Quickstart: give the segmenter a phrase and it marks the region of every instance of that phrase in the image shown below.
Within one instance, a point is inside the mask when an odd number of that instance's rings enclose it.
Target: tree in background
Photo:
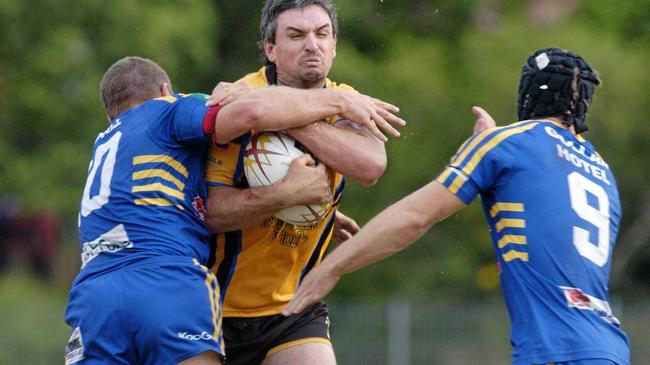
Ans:
[[[216,16],[208,1],[170,2],[117,0],[107,3],[100,1],[4,1],[0,2],[0,135],[0,196],[10,192],[19,196],[30,211],[50,207],[65,215],[68,222],[74,222],[79,203],[80,189],[94,138],[107,124],[98,93],[100,79],[107,67],[118,59],[128,55],[138,55],[154,59],[169,71],[176,89],[190,91],[194,88],[208,89],[213,82],[215,50],[212,43],[216,33]]]

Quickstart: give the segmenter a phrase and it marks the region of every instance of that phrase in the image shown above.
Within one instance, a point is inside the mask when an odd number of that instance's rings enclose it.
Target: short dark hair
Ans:
[[[102,79],[100,85],[100,96],[108,114],[111,119],[134,106],[156,97],[160,94],[160,85],[167,83],[171,85],[168,75],[158,64],[151,60],[135,56],[131,56],[120,59],[116,62],[107,70]]]
[[[587,130],[586,121],[587,114],[596,88],[601,82],[597,73],[583,58],[576,54],[563,49],[555,48],[545,48],[537,51],[529,57],[523,68],[519,86],[519,97],[517,105],[517,109],[519,120],[524,120],[536,117],[559,117],[566,126],[574,126],[576,133],[580,133]]]
[[[338,32],[337,11],[331,0],[266,0],[262,12],[260,23],[261,40],[258,44],[262,50],[262,56],[267,65],[271,63],[265,55],[263,45],[265,40],[275,44],[275,39],[278,22],[277,20],[280,14],[287,10],[298,8],[303,8],[314,5],[319,6],[328,14],[332,24],[332,34],[335,38]]]

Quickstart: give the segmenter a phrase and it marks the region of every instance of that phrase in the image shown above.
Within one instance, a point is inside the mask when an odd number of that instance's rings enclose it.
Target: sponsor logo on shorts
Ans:
[[[192,341],[211,340],[215,340],[213,336],[205,331],[204,331],[200,333],[202,334],[190,334],[186,332],[178,332],[178,337],[182,338],[183,339]]]
[[[74,364],[84,359],[84,347],[80,327],[75,327],[66,345],[64,354],[65,358],[65,365],[69,365]]]

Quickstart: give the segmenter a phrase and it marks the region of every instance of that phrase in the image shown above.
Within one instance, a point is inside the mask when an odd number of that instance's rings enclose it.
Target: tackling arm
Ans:
[[[392,205],[368,222],[359,233],[328,255],[321,265],[326,264],[335,275],[339,276],[359,269],[373,263],[384,259],[404,249],[421,237],[434,223],[439,222],[464,207],[464,203],[435,180]]]
[[[244,83],[221,83],[215,88],[206,105],[210,106],[221,105],[223,108],[217,116],[214,130],[216,143],[223,144],[251,130],[264,131],[281,130],[303,126],[333,115],[339,115],[354,121],[363,126],[373,135],[382,140],[387,140],[381,130],[394,137],[398,137],[399,133],[392,125],[405,126],[405,121],[395,115],[399,110],[396,106],[357,92],[334,89],[297,89],[280,86],[274,86],[255,90]]]
[[[255,224],[261,219],[271,216],[288,207],[304,204],[319,204],[332,201],[327,170],[324,164],[315,165],[314,161],[309,154],[305,154],[292,161],[286,175],[279,181],[269,186],[240,189],[228,186],[214,186],[209,188],[208,205],[208,212],[205,223],[212,232],[224,232],[231,231]]]
[[[297,89],[281,86],[274,86],[251,91],[247,94],[229,103],[222,108],[217,116],[215,123],[215,141],[220,144],[224,144],[242,135],[251,130],[266,131],[281,130],[299,127],[330,116],[340,114],[344,111],[344,100],[340,91],[333,89]]]
[[[384,143],[370,134],[367,129],[348,121],[340,121],[335,126],[322,122],[313,123],[300,128],[291,129],[286,131],[303,144],[321,161],[336,171],[355,181],[367,186],[373,185],[383,173],[386,167],[387,161]]]
[[[276,186],[269,186],[245,189],[239,189],[227,186],[220,186],[216,187],[209,187],[208,206],[208,213],[206,219],[206,224],[213,233],[233,231],[241,228],[244,226],[243,222],[255,223],[259,220],[277,213],[286,207],[286,203],[282,200],[282,194],[278,194],[278,190]]]
[[[373,263],[384,259],[406,248],[420,237],[435,223],[444,219],[465,206],[463,202],[437,182],[432,182],[390,206],[374,218],[355,235],[340,245],[306,276],[294,298],[282,313],[288,315],[299,313],[308,305],[321,299],[331,290],[342,275],[360,269]]]

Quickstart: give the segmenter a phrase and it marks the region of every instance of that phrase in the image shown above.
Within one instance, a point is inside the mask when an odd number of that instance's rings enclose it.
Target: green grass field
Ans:
[[[63,320],[66,301],[67,288],[42,283],[24,273],[14,273],[0,275],[0,364],[21,364],[32,365],[59,364],[63,363],[63,350],[65,346],[69,331]]]

